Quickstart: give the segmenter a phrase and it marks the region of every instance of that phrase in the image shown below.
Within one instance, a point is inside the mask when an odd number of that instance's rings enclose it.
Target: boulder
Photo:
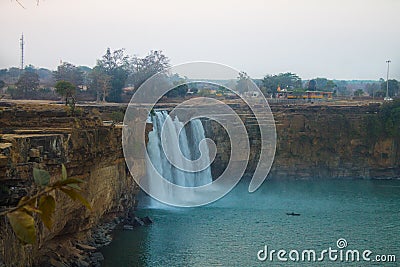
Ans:
[[[133,226],[131,225],[123,225],[123,230],[133,230]]]
[[[90,259],[93,262],[99,262],[104,260],[104,257],[101,252],[95,252],[91,254]]]
[[[149,225],[153,223],[153,220],[148,216],[146,216],[142,218],[142,220],[145,225]]]
[[[135,216],[133,219],[133,226],[142,226],[146,224],[142,221],[142,219],[140,218]]]
[[[78,249],[86,251],[95,251],[96,249],[95,247],[88,245],[77,243],[76,246]]]

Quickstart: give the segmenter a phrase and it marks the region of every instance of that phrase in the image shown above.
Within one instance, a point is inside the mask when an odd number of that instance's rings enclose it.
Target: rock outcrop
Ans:
[[[90,235],[90,230],[105,218],[111,218],[128,212],[130,208],[135,207],[137,201],[135,197],[139,189],[127,170],[123,156],[121,141],[122,128],[114,125],[104,126],[100,117],[82,109],[79,116],[69,116],[66,108],[59,105],[50,105],[32,106],[24,104],[2,107],[0,116],[0,181],[1,189],[0,206],[14,206],[20,197],[34,190],[32,174],[33,167],[44,169],[51,173],[52,181],[60,180],[61,164],[65,165],[70,178],[79,178],[85,181],[82,193],[92,206],[92,210],[88,210],[78,202],[74,202],[60,192],[55,192],[56,206],[53,229],[49,231],[38,222],[38,239],[36,245],[22,246],[16,238],[6,218],[2,217],[0,223],[0,260],[8,266],[28,266],[56,258],[59,252],[64,259],[79,260],[79,249],[74,244],[79,241],[85,242]]]
[[[380,104],[362,105],[325,105],[309,104],[287,106],[277,105],[271,106],[276,124],[277,136],[276,153],[269,177],[282,179],[293,178],[301,179],[324,178],[400,178],[400,139],[382,134],[375,136],[371,134],[369,121],[371,117],[377,120]],[[217,177],[223,172],[229,160],[230,148],[230,141],[224,129],[212,121],[205,121],[206,135],[216,142],[218,151],[215,161],[212,166],[213,177]],[[260,132],[247,108],[239,108],[242,119],[245,123],[248,131],[251,148],[249,163],[246,172],[250,174],[255,170],[258,161],[260,145]]]

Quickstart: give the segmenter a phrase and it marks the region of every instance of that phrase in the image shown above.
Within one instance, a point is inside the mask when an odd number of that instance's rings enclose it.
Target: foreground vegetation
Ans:
[[[383,104],[380,108],[377,115],[373,114],[369,115],[367,121],[367,127],[368,135],[372,142],[376,140],[380,137],[391,137],[400,138],[400,99],[395,99],[394,101],[390,101]]]
[[[34,168],[33,173],[34,182],[38,188],[36,193],[31,196],[25,196],[21,198],[17,206],[6,210],[0,213],[0,216],[7,216],[14,232],[23,244],[32,244],[36,242],[37,238],[34,215],[37,214],[45,227],[51,230],[53,223],[53,216],[56,206],[56,201],[52,194],[55,191],[61,191],[73,200],[79,201],[89,209],[91,209],[90,205],[84,197],[80,193],[81,189],[78,184],[85,182],[84,181],[76,178],[68,178],[66,169],[64,165],[62,165],[62,179],[53,183],[50,183],[50,174],[46,171]]]

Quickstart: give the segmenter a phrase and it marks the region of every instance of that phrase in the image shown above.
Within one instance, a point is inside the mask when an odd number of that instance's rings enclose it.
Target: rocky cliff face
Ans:
[[[53,195],[56,199],[56,210],[53,229],[49,231],[38,222],[39,236],[36,246],[22,246],[15,237],[7,221],[3,216],[0,222],[0,260],[5,262],[7,266],[27,266],[51,258],[55,248],[59,246],[57,250],[63,249],[62,255],[67,258],[79,255],[71,240],[84,240],[90,233],[90,229],[109,215],[115,216],[126,212],[136,204],[135,196],[139,189],[125,167],[121,144],[121,128],[111,125],[105,127],[99,117],[94,116],[85,110],[80,116],[69,116],[63,106],[45,106],[13,105],[1,108],[0,121],[1,128],[0,139],[0,183],[1,187],[0,206],[15,205],[17,200],[24,195],[35,190],[32,184],[32,171],[33,167],[45,169],[51,173],[53,182],[60,178],[61,164],[65,164],[69,177],[74,177],[82,179],[86,182],[83,186],[83,194],[92,206],[92,210],[88,210],[79,203],[71,200],[61,193],[57,192]]]
[[[400,178],[400,139],[383,135],[375,136],[371,135],[369,120],[378,118],[379,105],[341,106],[308,104],[299,106],[271,106],[276,123],[277,137],[276,156],[269,177],[282,179],[291,178]],[[207,136],[216,142],[218,150],[216,160],[212,166],[214,178],[223,172],[229,160],[230,147],[229,138],[224,130],[212,121],[205,122]],[[248,130],[251,148],[250,159],[246,173],[252,173],[258,161],[260,138],[258,127],[253,124],[254,119],[244,107],[240,112]]]
[[[27,266],[56,257],[60,254],[64,256],[79,259],[79,251],[82,246],[77,246],[75,242],[86,240],[92,228],[106,217],[114,217],[125,212],[136,205],[135,195],[139,189],[125,167],[121,143],[121,128],[112,124],[104,125],[98,113],[94,114],[82,109],[80,116],[69,116],[68,111],[61,105],[21,105],[11,104],[0,106],[0,207],[13,206],[23,196],[34,191],[32,172],[33,167],[45,169],[51,173],[53,181],[60,179],[61,163],[66,165],[69,177],[76,177],[87,181],[83,186],[83,194],[92,205],[93,210],[87,210],[80,203],[71,201],[61,193],[54,193],[57,202],[54,228],[49,232],[38,222],[39,236],[36,246],[21,246],[4,217],[0,218],[0,260],[11,266]],[[400,139],[380,134],[371,134],[370,118],[378,119],[379,105],[352,106],[310,105],[298,106],[272,106],[277,128],[277,147],[275,159],[269,177],[278,179],[297,178],[391,178],[400,177]],[[218,154],[212,165],[213,176],[218,177],[228,163],[230,155],[230,140],[223,128],[212,121],[204,121],[206,135],[217,143]],[[238,104],[234,107],[239,110],[250,136],[251,150],[247,173],[252,173],[256,167],[261,144],[259,131],[250,112]],[[138,177],[142,177],[145,172],[142,162],[135,166]],[[105,111],[113,115],[114,109],[110,108]]]

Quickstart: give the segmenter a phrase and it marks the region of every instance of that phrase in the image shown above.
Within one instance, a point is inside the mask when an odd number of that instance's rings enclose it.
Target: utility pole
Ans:
[[[391,62],[391,60],[387,60],[386,63],[388,64],[387,69],[387,83],[386,98],[385,96],[384,100],[392,100],[389,96],[388,87],[389,89],[389,65]]]
[[[23,33],[22,33],[20,41],[21,55],[21,67],[20,65],[21,72],[24,68],[24,43],[25,45],[24,41],[24,37]]]

